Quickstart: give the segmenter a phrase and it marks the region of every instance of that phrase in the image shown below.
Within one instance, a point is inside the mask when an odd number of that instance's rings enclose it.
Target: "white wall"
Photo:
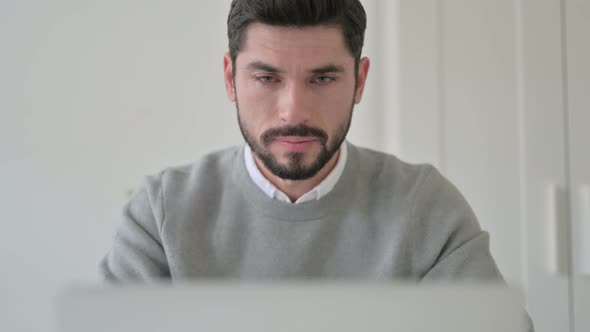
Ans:
[[[222,77],[222,57],[227,45],[225,22],[230,1],[150,1],[132,0],[76,1],[9,0],[0,2],[0,156],[2,220],[0,303],[0,331],[51,331],[54,323],[52,302],[54,294],[65,285],[75,282],[95,282],[97,263],[108,248],[128,191],[138,184],[142,175],[168,165],[191,161],[207,151],[242,142],[236,122],[235,107],[226,100]],[[356,110],[349,138],[357,144],[394,151],[396,147],[396,131],[391,123],[396,117],[395,90],[395,25],[390,21],[378,22],[379,9],[396,8],[373,0],[365,2],[369,18],[365,53],[374,59],[364,102]],[[384,55],[391,59],[384,65]]]
[[[2,283],[2,330],[45,331],[52,322],[51,297],[58,288],[71,281],[95,281],[97,262],[107,249],[128,190],[137,184],[144,173],[169,164],[192,160],[208,149],[240,142],[233,106],[226,101],[221,73],[221,57],[225,49],[224,20],[225,5],[204,9],[190,2],[96,1],[83,3],[75,1],[12,1],[1,5],[2,54],[2,115],[1,168],[4,180],[0,192],[3,204],[3,237],[1,254],[4,270]]]
[[[508,282],[524,291],[528,309],[538,331],[588,331],[589,279],[578,275],[582,251],[579,244],[583,242],[579,187],[587,182],[588,102],[588,12],[590,8],[586,0],[402,0],[400,4],[400,112],[399,116],[400,156],[411,161],[429,161],[437,165],[459,188],[473,207],[483,228],[490,232],[492,253]],[[567,204],[570,199],[572,214],[556,202]]]
[[[522,212],[520,208],[519,115],[516,27],[515,0],[474,1],[468,0],[440,1],[436,0],[400,1],[400,104],[400,156],[409,161],[434,163],[459,188],[474,209],[482,227],[490,233],[491,250],[504,276],[512,286],[524,287]]]

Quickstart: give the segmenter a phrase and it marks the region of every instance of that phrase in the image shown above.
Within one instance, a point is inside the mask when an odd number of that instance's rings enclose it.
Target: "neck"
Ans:
[[[278,189],[287,195],[291,199],[292,203],[321,183],[330,173],[334,168],[338,160],[340,153],[340,149],[317,174],[311,178],[304,180],[286,180],[278,177],[268,170],[260,160],[256,157],[254,158],[257,166],[263,175],[265,177]]]

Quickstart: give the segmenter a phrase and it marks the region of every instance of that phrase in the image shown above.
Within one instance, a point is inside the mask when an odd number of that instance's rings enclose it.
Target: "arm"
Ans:
[[[415,225],[414,230],[423,240],[422,251],[428,253],[421,258],[426,263],[421,275],[422,282],[445,281],[472,281],[505,283],[503,278],[491,254],[489,244],[489,234],[482,230],[472,209],[456,187],[445,178],[435,169],[431,169],[429,173],[425,178],[417,197],[413,213]],[[534,328],[528,314],[524,311],[524,331],[533,332]]]
[[[123,219],[115,235],[111,249],[99,264],[99,272],[104,280],[115,281],[149,280],[170,277],[167,259],[161,241],[160,232],[164,215],[161,183],[157,177],[146,177],[141,186],[137,189],[123,209]]]

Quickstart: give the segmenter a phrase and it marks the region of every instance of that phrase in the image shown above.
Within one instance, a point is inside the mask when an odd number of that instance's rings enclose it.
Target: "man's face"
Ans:
[[[243,135],[256,157],[274,175],[286,180],[303,180],[313,177],[332,159],[345,138],[351,121],[353,105],[360,102],[368,68],[368,59],[362,59],[359,65],[359,76],[356,82],[354,59],[346,47],[341,30],[337,27],[319,26],[301,28],[272,26],[261,24],[252,24],[247,29],[244,44],[236,59],[234,67],[228,54],[224,60],[226,88],[230,99],[236,102],[240,127]]]

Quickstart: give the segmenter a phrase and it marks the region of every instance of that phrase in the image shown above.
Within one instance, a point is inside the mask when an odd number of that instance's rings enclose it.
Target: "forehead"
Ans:
[[[346,46],[341,28],[334,26],[291,27],[274,26],[258,23],[254,23],[247,28],[244,42],[238,56],[239,62],[244,63],[252,61],[260,61],[280,66],[290,66],[296,64],[300,66],[311,66],[328,63],[337,63],[342,65],[354,63],[354,59]]]

